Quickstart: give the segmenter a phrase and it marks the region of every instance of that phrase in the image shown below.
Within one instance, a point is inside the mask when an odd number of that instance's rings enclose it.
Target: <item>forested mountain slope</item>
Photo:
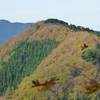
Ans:
[[[98,35],[99,33],[92,30],[91,30],[84,28],[77,27],[72,25],[68,25],[68,23],[63,22],[56,19],[49,20],[43,21],[35,23],[35,24],[15,37],[11,39],[2,45],[0,48],[1,64],[0,62],[1,67],[0,74],[0,81],[3,80],[0,84],[0,91],[1,95],[5,93],[8,98],[8,99],[17,100],[57,100],[78,100],[78,98],[81,98],[84,94],[84,89],[82,88],[82,84],[90,81],[90,79],[94,79],[95,77],[97,72],[98,62],[94,63],[91,62],[93,61],[86,61],[87,56],[83,56],[86,54],[84,52],[88,50],[95,49],[97,43],[100,43],[100,38],[92,34],[96,34]],[[94,98],[98,97],[99,93],[99,92],[96,93],[94,92],[88,96]],[[55,83],[55,78],[56,76],[57,80]],[[37,87],[33,85],[37,83]],[[84,43],[86,46],[88,47],[84,47]],[[97,82],[99,82],[98,79],[97,77]],[[17,87],[18,85],[18,89],[16,89]],[[82,99],[79,100],[83,100],[83,97]],[[88,52],[87,55],[89,54]],[[89,58],[90,54],[88,57]]]
[[[84,42],[88,44],[89,46],[90,47],[85,50],[89,49],[94,48],[95,44],[94,40],[93,40],[87,32],[72,32],[71,34],[67,35],[66,39],[55,49],[52,52],[46,59],[44,59],[38,67],[34,74],[30,76],[23,79],[18,88],[13,95],[13,97],[16,97],[16,100],[20,98],[23,100],[25,99],[30,100],[33,98],[36,100],[36,99],[40,100],[42,96],[42,99],[45,100],[52,100],[57,98],[57,96],[53,93],[49,91],[45,92],[38,92],[39,88],[40,87],[31,88],[32,84],[32,80],[40,80],[40,82],[47,80],[54,76],[55,76],[60,79],[57,81],[57,85],[53,86],[52,87],[51,89],[56,93],[57,93],[60,100],[74,100],[74,98],[78,98],[82,97],[84,94],[84,90],[81,86],[82,83],[86,83],[87,82],[91,79],[94,79],[95,76],[97,71],[96,66],[91,63],[87,62],[81,58],[82,53],[81,46]],[[94,93],[93,95],[92,93],[92,98],[98,95]],[[83,75],[82,76],[82,73],[85,74]],[[87,76],[89,78],[88,80]],[[79,70],[80,72],[77,71]],[[15,96],[18,95],[17,97]],[[95,38],[97,38],[96,36]],[[77,100],[79,99],[75,99]],[[78,96],[79,95],[81,96]]]

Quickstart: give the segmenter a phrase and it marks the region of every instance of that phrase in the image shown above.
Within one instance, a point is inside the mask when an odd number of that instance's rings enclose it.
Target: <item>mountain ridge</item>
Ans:
[[[77,89],[83,90],[80,88],[80,84],[85,81],[87,81],[87,79],[79,73],[74,73],[77,71],[72,67],[69,66],[77,66],[77,69],[79,69],[86,75],[92,78],[94,78],[93,77],[95,73],[93,75],[93,72],[96,72],[96,67],[92,64],[87,62],[81,58],[81,53],[84,51],[81,51],[81,46],[86,40],[91,41],[91,40],[94,41],[91,37],[89,40],[89,36],[90,37],[88,33],[83,34],[84,33],[73,33],[69,34],[68,38],[64,39],[66,40],[60,44],[57,48],[53,50],[49,56],[41,62],[41,63],[37,68],[37,69],[33,75],[31,75],[28,77],[24,78],[22,82],[20,84],[18,90],[16,90],[15,94],[22,95],[22,96],[21,97],[25,99],[26,98],[28,99],[28,96],[24,97],[24,95],[30,95],[29,97],[34,98],[38,98],[40,100],[40,98],[36,96],[36,94],[37,92],[40,96],[41,94],[42,93],[38,93],[38,88],[36,88],[32,89],[28,84],[32,84],[31,83],[32,80],[48,78],[48,77],[57,76],[60,80],[59,85],[62,86],[67,86],[65,87],[67,88],[73,90],[71,91],[75,92],[74,88],[76,87],[75,83],[76,85],[77,83]],[[73,36],[75,36],[75,34],[76,34],[82,37],[83,37],[81,44],[80,42],[77,41],[79,40],[78,39],[73,41]],[[92,42],[94,43],[90,46],[90,44],[87,44],[91,47],[88,48],[93,48],[95,46],[95,42]],[[68,92],[67,89],[65,90],[67,95],[68,94],[70,93],[70,90]],[[79,46],[80,47],[74,47],[77,42]],[[63,94],[64,90],[59,87],[62,91],[61,90],[61,94]],[[84,36],[85,35],[87,38],[84,42]],[[75,95],[72,92],[71,96]],[[64,97],[60,97],[63,98],[59,100],[63,100]],[[46,98],[44,94],[42,97],[44,97]],[[52,94],[47,93],[50,95]],[[68,46],[71,45],[71,47]],[[76,50],[79,49],[79,51]],[[63,82],[61,81],[62,79],[63,81]],[[18,97],[15,98],[18,99]],[[53,98],[57,99],[54,97],[53,97]],[[81,35],[80,35],[78,34],[82,34]],[[69,64],[71,65],[66,65]],[[79,76],[80,74],[80,78]],[[74,51],[73,49],[74,48]],[[69,84],[71,85],[68,85]],[[21,93],[22,91],[22,94]]]
[[[64,100],[66,99],[70,100],[77,96],[77,91],[80,91],[80,96],[82,96],[81,92],[82,93],[84,93],[82,88],[80,87],[81,83],[83,83],[89,80],[81,74],[84,74],[90,78],[93,79],[95,75],[97,70],[95,65],[90,62],[88,62],[81,57],[82,53],[87,50],[95,48],[96,43],[97,42],[93,40],[96,39],[100,44],[100,39],[98,36],[94,35],[92,35],[94,37],[91,37],[91,32],[83,31],[74,31],[74,29],[71,29],[60,24],[61,25],[56,24],[48,23],[50,24],[45,24],[44,21],[41,21],[34,24],[29,28],[25,30],[13,38],[4,43],[0,48],[1,53],[0,51],[1,60],[2,60],[6,63],[10,57],[8,54],[10,53],[9,51],[11,50],[11,55],[14,55],[13,49],[21,43],[26,42],[33,43],[36,41],[41,42],[42,40],[44,41],[51,40],[55,40],[59,42],[59,45],[55,48],[52,51],[43,61],[42,60],[38,66],[37,64],[36,70],[30,75],[24,78],[18,86],[18,89],[16,90],[12,93],[10,98],[13,100],[30,100],[34,98],[36,100],[41,100],[41,98],[45,100],[50,100],[58,98],[56,97],[58,96],[54,94],[54,95],[51,93],[57,93],[60,100]],[[55,92],[49,91],[42,93],[41,93],[37,91],[41,88],[35,87],[37,88],[31,88],[32,82],[32,80],[40,80],[42,83],[42,80],[46,80],[51,77],[55,76],[59,79],[58,81],[58,85],[54,86],[51,88]],[[83,51],[81,48],[84,44],[84,43],[90,47],[86,48]],[[77,72],[77,69],[81,71],[82,73]],[[51,45],[50,45],[51,47],[53,46]],[[76,68],[76,69],[74,68],[75,66]],[[92,96],[93,97],[94,93]]]

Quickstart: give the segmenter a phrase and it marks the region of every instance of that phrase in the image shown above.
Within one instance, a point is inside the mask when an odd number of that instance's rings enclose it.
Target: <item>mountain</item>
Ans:
[[[1,67],[0,74],[0,95],[5,95],[8,99],[13,100],[47,100],[81,100],[87,100],[86,97],[89,98],[93,98],[89,100],[95,100],[95,98],[99,98],[99,86],[97,90],[95,93],[92,88],[93,93],[87,94],[91,91],[84,91],[84,84],[88,84],[92,82],[93,84],[100,81],[99,80],[99,75],[98,75],[97,74],[97,68],[99,67],[99,63],[97,59],[98,56],[100,52],[99,46],[100,41],[100,37],[98,37],[98,32],[80,26],[70,25],[67,23],[57,19],[48,19],[48,20],[36,22],[35,24],[31,25],[31,27],[26,29],[19,34],[12,38],[7,41],[0,46],[0,69]],[[95,81],[95,78],[96,74],[98,77]],[[87,93],[85,97],[83,97],[84,93]],[[94,80],[94,83],[91,80]],[[98,86],[97,83],[96,86]]]
[[[0,20],[0,44],[1,44],[9,39],[13,37],[25,29],[30,27],[33,23],[20,23],[18,22],[12,23],[6,20]]]

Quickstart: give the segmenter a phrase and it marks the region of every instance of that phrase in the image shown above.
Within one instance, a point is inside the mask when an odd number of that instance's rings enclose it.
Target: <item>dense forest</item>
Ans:
[[[17,88],[17,86],[22,80],[25,76],[28,76],[33,73],[37,66],[38,65],[40,64],[42,60],[48,56],[52,50],[58,46],[59,42],[57,42],[54,40],[45,40],[47,41],[41,40],[43,41],[35,41],[31,43],[26,41],[22,42],[19,43],[18,46],[11,51],[8,52],[8,55],[12,55],[11,56],[8,61],[9,62],[5,62],[1,61],[1,65],[4,67],[0,70],[0,95],[6,94],[5,93],[7,89],[8,86],[8,88],[10,87]]]
[[[83,26],[78,26],[71,24],[70,25],[66,22],[56,19],[49,19],[45,21],[45,24],[49,24],[47,23],[52,24],[62,25],[69,28],[70,29],[74,30],[75,31],[84,31],[91,32],[96,35],[100,37],[100,32],[92,30],[92,29],[81,27]]]
[[[86,60],[88,62],[92,62],[94,64],[98,64],[98,61],[100,61],[100,44],[97,44],[95,48],[96,49],[89,49],[83,52],[82,54],[82,58]]]

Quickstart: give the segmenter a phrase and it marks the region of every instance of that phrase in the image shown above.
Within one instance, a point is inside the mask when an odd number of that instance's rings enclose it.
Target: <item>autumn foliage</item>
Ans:
[[[91,80],[89,83],[89,85],[83,84],[82,83],[82,87],[86,90],[84,92],[85,94],[89,94],[93,93],[98,90],[100,89],[100,84],[94,80]]]
[[[12,99],[19,100],[57,100],[75,100],[72,98],[80,98],[85,95],[83,94],[90,96],[90,99],[96,93],[100,94],[99,93],[100,86],[99,83],[99,77],[95,79],[95,76],[100,76],[98,75],[97,74],[99,69],[97,68],[98,66],[98,61],[100,60],[97,60],[98,56],[96,55],[91,55],[91,57],[88,56],[89,52],[88,53],[83,53],[89,50],[95,49],[97,43],[95,42],[97,41],[100,42],[98,37],[97,36],[92,34],[93,36],[92,38],[90,34],[91,33],[95,31],[93,31],[88,29],[82,30],[77,30],[82,28],[81,27],[77,27],[73,25],[65,26],[69,24],[67,24],[62,22],[61,20],[60,24],[57,19],[57,22],[52,22],[54,23],[49,22],[45,23],[44,21],[38,22],[33,25],[28,29],[24,31],[17,36],[10,40],[6,43],[7,47],[3,45],[0,47],[5,49],[5,51],[2,49],[0,53],[1,59],[8,61],[8,60],[10,56],[5,54],[8,52],[9,55],[9,53],[10,47],[13,51],[15,44],[17,44],[21,41],[34,42],[35,40],[40,42],[41,44],[41,41],[54,40],[59,41],[59,45],[51,51],[49,55],[47,55],[45,59],[44,59],[37,65],[35,70],[28,76],[24,78],[23,79],[19,84],[17,89],[16,89],[12,95]],[[82,54],[84,54],[83,56],[86,54],[86,57],[91,58],[88,62],[85,58],[82,58]],[[96,59],[96,64],[92,63],[91,61],[92,59]],[[39,57],[43,56],[38,50],[35,52],[39,52]],[[50,44],[51,48],[54,45]],[[14,52],[11,54],[13,57]],[[28,64],[26,68],[29,68]],[[74,30],[73,27],[77,29]],[[29,59],[25,58],[27,62],[27,60]],[[96,41],[94,41],[95,37]],[[31,59],[32,61],[35,59]],[[29,69],[27,69],[28,73]],[[48,48],[47,51],[49,51]]]

